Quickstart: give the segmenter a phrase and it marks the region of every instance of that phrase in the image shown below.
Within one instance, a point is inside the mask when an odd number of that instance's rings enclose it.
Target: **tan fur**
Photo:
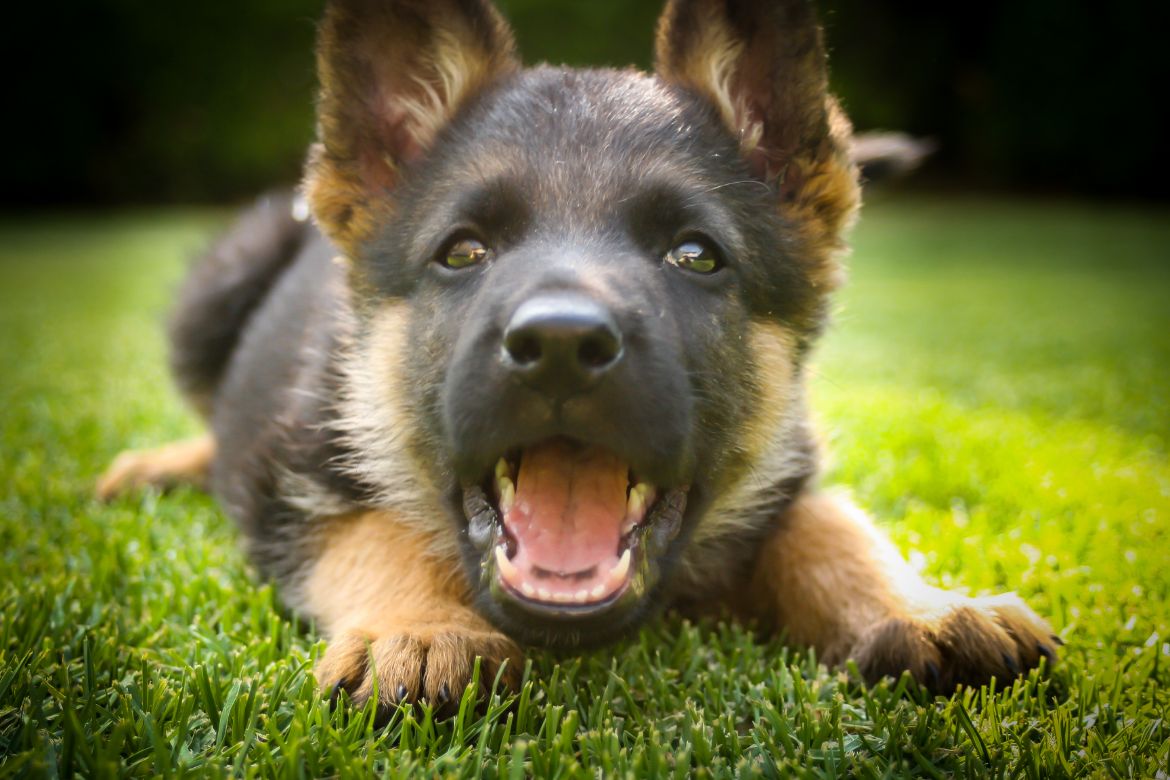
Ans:
[[[833,97],[829,97],[826,104],[829,120],[829,141],[822,146],[818,154],[796,156],[786,165],[780,210],[798,233],[800,244],[806,248],[811,281],[820,292],[827,293],[839,288],[845,282],[845,272],[841,261],[849,251],[845,236],[856,220],[861,200],[859,173],[850,151],[851,124]]]
[[[720,537],[738,534],[758,522],[758,494],[792,473],[788,428],[802,420],[801,389],[794,376],[793,355],[796,341],[791,333],[774,322],[758,321],[750,326],[748,338],[756,375],[753,383],[757,394],[752,403],[753,416],[743,425],[735,460],[745,466],[739,482],[723,492],[695,532],[688,556],[694,568],[701,568],[704,557],[702,545]]]
[[[700,20],[697,26],[698,39],[688,41],[688,56],[679,59],[663,56],[664,51],[678,44],[670,40],[671,31],[664,23],[658,31],[659,72],[671,81],[687,85],[708,99],[718,110],[725,124],[739,140],[741,150],[746,154],[753,152],[759,145],[763,132],[762,118],[753,115],[742,95],[736,93],[734,81],[745,47],[729,27],[722,10],[708,4],[695,10]],[[668,19],[669,9],[662,19]]]
[[[433,555],[454,559],[458,552],[458,539],[450,531],[438,488],[410,450],[415,443],[417,414],[411,407],[411,398],[402,383],[405,342],[410,332],[408,303],[386,303],[369,319],[367,335],[358,346],[351,349],[343,368],[347,380],[343,386],[338,426],[358,459],[344,464],[353,475],[376,490],[371,503],[394,513],[400,524],[423,533]]]
[[[869,680],[908,669],[919,680],[936,682],[935,688],[944,690],[966,680],[980,681],[991,673],[1003,680],[1014,678],[1022,668],[1037,666],[1041,656],[1055,657],[1051,628],[1012,594],[973,599],[927,585],[864,514],[839,495],[808,494],[801,497],[761,549],[745,604],[749,614],[785,631],[791,642],[816,648],[819,657],[828,664],[838,664],[852,657]]]
[[[758,525],[761,512],[766,512],[775,501],[772,489],[777,483],[804,472],[809,467],[802,453],[792,451],[790,432],[804,421],[803,389],[794,374],[795,339],[791,332],[773,322],[757,321],[750,326],[748,337],[755,373],[753,384],[756,394],[751,405],[753,414],[741,427],[737,450],[732,456],[732,470],[739,472],[738,481],[723,489],[694,531],[676,576],[680,592],[709,594],[712,588],[734,587],[743,573],[729,570],[722,555],[716,551],[724,544],[734,546],[744,533],[752,534]]]
[[[375,226],[388,216],[386,199],[370,198],[354,166],[338,161],[328,161],[323,145],[315,144],[310,147],[309,157],[302,189],[312,208],[316,222],[338,246],[350,252],[370,237]]]
[[[414,77],[419,89],[416,97],[403,99],[401,103],[402,111],[409,116],[408,128],[415,142],[422,148],[427,148],[445,124],[451,119],[467,97],[483,87],[494,76],[488,66],[495,59],[492,53],[467,47],[459,34],[453,31],[440,29],[435,33],[434,52],[428,59],[434,76],[430,79]]]
[[[332,642],[317,668],[317,678],[326,689],[340,683],[359,701],[376,694],[383,705],[422,697],[434,702],[459,696],[471,677],[475,655],[482,656],[488,683],[502,662],[508,661],[505,683],[516,685],[522,657],[514,643],[491,626],[469,604],[469,594],[457,560],[434,556],[435,541],[431,536],[401,522],[392,512],[369,511],[332,519],[322,544],[322,550],[305,582],[303,611],[317,622]]]
[[[760,464],[776,446],[779,435],[785,428],[792,410],[794,394],[798,391],[794,367],[795,363],[796,341],[791,332],[772,321],[762,320],[751,323],[749,331],[749,350],[756,369],[754,384],[757,394],[754,404],[754,417],[744,430],[742,445],[745,461]]]
[[[211,434],[207,433],[191,439],[176,442],[153,449],[125,451],[119,454],[99,479],[96,486],[96,496],[106,502],[123,493],[147,487],[166,489],[183,484],[205,487],[211,462],[215,451],[215,441]]]

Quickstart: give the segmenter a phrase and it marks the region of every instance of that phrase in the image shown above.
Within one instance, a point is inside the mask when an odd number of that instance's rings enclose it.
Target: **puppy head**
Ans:
[[[307,186],[318,222],[353,261],[353,288],[360,319],[346,420],[366,480],[381,486],[388,504],[432,496],[430,522],[457,544],[481,609],[518,639],[556,644],[603,641],[635,624],[657,603],[676,569],[698,566],[725,536],[759,528],[801,463],[799,364],[823,317],[824,295],[836,282],[842,232],[857,205],[856,172],[847,157],[848,131],[828,96],[819,31],[803,3],[671,2],[659,25],[657,74],[515,67],[509,35],[493,10],[480,3],[382,3],[347,0],[331,6],[321,38],[322,97],[319,147],[310,161]]]

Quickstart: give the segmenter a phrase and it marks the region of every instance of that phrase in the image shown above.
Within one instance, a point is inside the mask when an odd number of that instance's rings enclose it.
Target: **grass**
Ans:
[[[1170,751],[1170,223],[1164,211],[1046,202],[874,199],[856,236],[852,283],[816,364],[815,399],[835,453],[827,481],[850,486],[933,580],[975,593],[1015,589],[1052,621],[1067,644],[1058,667],[999,690],[969,690],[933,701],[898,680],[867,689],[851,673],[825,670],[808,654],[756,639],[740,625],[665,619],[615,648],[574,659],[532,653],[522,692],[437,723],[426,710],[399,713],[385,730],[373,730],[370,712],[331,711],[315,690],[310,670],[325,645],[313,631],[280,613],[272,588],[257,583],[237,547],[235,531],[209,498],[188,491],[136,497],[101,507],[88,495],[95,475],[121,448],[153,445],[196,430],[168,384],[160,325],[183,262],[223,216],[191,211],[45,218],[0,224],[0,776],[85,774],[313,776],[358,773],[524,776],[841,776],[1166,777]]]

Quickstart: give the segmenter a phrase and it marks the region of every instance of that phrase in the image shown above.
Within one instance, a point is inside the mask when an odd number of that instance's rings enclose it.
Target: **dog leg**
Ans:
[[[1055,660],[1055,645],[1060,643],[1049,626],[1013,594],[972,598],[934,588],[923,581],[865,514],[841,497],[815,493],[798,499],[777,531],[765,543],[753,575],[753,601],[763,607],[794,643],[815,647],[823,661],[834,666],[852,657],[868,682],[907,671],[933,691],[946,694],[960,684],[976,687],[994,677],[1005,683],[1046,658],[1050,664]]]
[[[96,487],[96,496],[103,501],[108,501],[121,494],[149,486],[166,489],[182,484],[191,484],[201,488],[206,485],[209,468],[215,452],[215,440],[209,432],[201,436],[176,442],[149,450],[128,450],[119,454],[98,480]]]
[[[358,704],[376,695],[381,708],[424,698],[439,708],[456,702],[471,679],[475,656],[481,656],[481,685],[489,688],[501,664],[506,661],[503,680],[510,689],[518,686],[521,669],[520,649],[472,609],[458,560],[436,554],[429,536],[406,526],[386,512],[372,511],[333,520],[334,528],[326,533],[322,551],[305,580],[301,608],[316,620],[331,642],[315,672],[323,689],[345,689]]]

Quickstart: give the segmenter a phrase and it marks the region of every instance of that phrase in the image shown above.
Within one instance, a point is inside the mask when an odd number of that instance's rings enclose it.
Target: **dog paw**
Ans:
[[[121,494],[149,487],[166,489],[182,483],[201,485],[205,482],[211,459],[214,453],[214,442],[209,434],[198,438],[172,443],[158,448],[146,450],[130,450],[120,453],[97,481],[95,493],[100,500],[109,501]]]
[[[344,632],[331,642],[317,668],[316,675],[320,686],[335,697],[344,689],[359,707],[376,695],[379,709],[385,712],[401,703],[425,700],[440,712],[448,713],[457,705],[466,687],[472,680],[475,658],[481,657],[480,683],[481,693],[489,692],[500,667],[504,665],[501,682],[506,689],[516,690],[519,686],[522,665],[520,649],[503,634],[491,631],[470,631],[460,626],[449,626],[426,631],[375,636],[361,631]]]
[[[1029,609],[1014,593],[974,599],[948,595],[947,601],[935,608],[907,616],[890,617],[872,626],[854,645],[850,655],[867,681],[874,682],[886,676],[897,677],[907,670],[933,693],[950,694],[959,685],[978,687],[994,677],[1002,684],[1007,684],[1045,659],[1049,667],[1056,661],[1056,647],[1062,643],[1046,622]]]

